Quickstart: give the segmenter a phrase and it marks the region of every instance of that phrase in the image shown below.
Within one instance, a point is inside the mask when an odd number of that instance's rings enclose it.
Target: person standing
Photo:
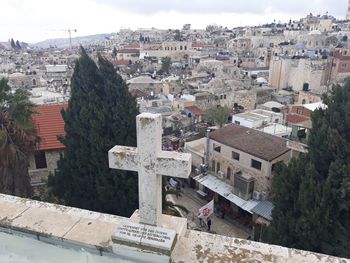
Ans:
[[[198,215],[200,226],[201,228],[203,225],[203,219],[199,216],[201,216],[200,212]]]
[[[211,227],[211,223],[212,223],[210,218],[208,218],[207,221],[208,230],[210,233]]]

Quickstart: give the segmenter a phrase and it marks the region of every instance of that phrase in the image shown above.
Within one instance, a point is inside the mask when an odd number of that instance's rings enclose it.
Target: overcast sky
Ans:
[[[275,20],[285,22],[291,18],[296,19],[302,17],[311,12],[315,14],[325,14],[327,11],[338,18],[343,18],[346,12],[347,0],[54,0],[0,0],[0,41],[6,41],[12,37],[27,42],[35,42],[50,38],[68,37],[68,33],[59,30],[71,28],[78,30],[72,36],[116,32],[121,28],[129,28],[133,29],[154,27],[167,29],[172,28],[181,28],[183,24],[188,23],[192,24],[192,28],[203,28],[207,25],[213,23],[229,27],[261,24]]]

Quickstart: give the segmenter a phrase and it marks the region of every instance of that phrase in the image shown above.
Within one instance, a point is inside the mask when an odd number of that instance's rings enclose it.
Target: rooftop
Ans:
[[[286,146],[286,140],[273,135],[269,134],[242,126],[234,124],[230,124],[223,128],[219,129],[215,131],[210,134],[210,138],[218,142],[231,147],[247,153],[267,161],[271,161],[282,155],[290,150]]]
[[[140,262],[120,256],[124,251],[113,249],[112,240],[112,234],[118,225],[130,219],[117,216],[104,214],[75,208],[46,203],[0,194],[0,261],[4,262],[29,263],[40,262],[44,263],[73,262]],[[180,236],[171,255],[172,262],[255,262],[268,263],[277,262],[290,263],[294,262],[309,263],[350,263],[350,260],[304,251],[229,237],[190,230],[185,230],[184,234]],[[140,248],[133,253],[149,263],[153,255]]]
[[[68,105],[66,104],[58,104],[56,105],[52,105],[38,106],[34,108],[37,114],[33,115],[33,120],[37,128],[38,134],[41,140],[38,146],[38,150],[52,150],[63,149],[65,146],[59,141],[57,137],[65,134],[64,127],[64,123],[63,119],[61,115],[61,109],[67,109]]]

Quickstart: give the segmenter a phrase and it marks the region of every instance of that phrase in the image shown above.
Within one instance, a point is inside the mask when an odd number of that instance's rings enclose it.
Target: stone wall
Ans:
[[[29,161],[29,174],[31,178],[32,183],[40,183],[46,181],[50,173],[54,175],[54,172],[57,167],[57,163],[60,158],[60,153],[64,152],[61,150],[56,150],[54,151],[46,151],[45,154],[47,166],[47,168],[39,169],[36,168],[34,156],[30,156]]]
[[[264,192],[269,193],[271,189],[271,183],[272,175],[271,170],[273,164],[278,162],[283,161],[287,163],[290,159],[291,155],[290,151],[270,162],[264,160],[246,153],[237,149],[224,145],[211,139],[209,147],[209,162],[210,170],[212,174],[217,174],[217,164],[220,163],[220,171],[224,172],[225,176],[224,181],[229,184],[233,186],[234,180],[234,173],[241,171],[245,175],[251,176],[255,179],[254,188],[255,191]],[[251,167],[251,163],[252,159],[262,162],[261,171]],[[232,158],[232,151],[240,154],[239,161]],[[221,152],[219,153],[214,150],[213,147],[214,143],[216,147],[217,146],[221,146]],[[227,174],[228,168],[231,168],[231,174],[230,178],[227,178]],[[213,165],[215,162],[215,169],[213,169]]]
[[[247,90],[239,90],[234,93],[234,103],[238,103],[239,105],[243,106],[245,110],[251,110],[255,109],[257,101],[257,95],[255,91]]]
[[[328,59],[323,59],[314,60],[308,59],[300,59],[280,58],[276,58],[271,61],[270,66],[270,73],[269,82],[272,88],[280,90],[281,89],[291,88],[295,91],[303,90],[304,83],[309,84],[309,90],[318,93],[322,93],[324,90],[324,86],[328,85],[330,77],[330,71],[331,65]]]

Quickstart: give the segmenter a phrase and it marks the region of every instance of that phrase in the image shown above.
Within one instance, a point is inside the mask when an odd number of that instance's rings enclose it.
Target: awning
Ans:
[[[260,201],[250,200],[247,201],[233,194],[233,187],[230,185],[222,181],[218,178],[214,176],[210,175],[205,176],[201,175],[194,177],[194,181],[195,180],[201,184],[206,187],[225,198],[242,209],[252,214],[253,214],[251,211],[259,202]]]
[[[269,226],[271,222],[262,217],[258,217],[255,222],[257,224],[262,225]]]

